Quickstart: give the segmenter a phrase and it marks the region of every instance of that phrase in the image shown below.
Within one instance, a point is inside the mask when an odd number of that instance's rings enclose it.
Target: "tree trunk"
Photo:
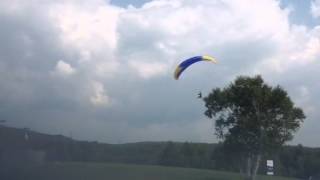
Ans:
[[[246,172],[247,170],[246,175],[246,180],[251,180],[252,174],[252,156],[249,154],[247,158],[247,163]]]
[[[246,178],[244,179],[249,180],[255,180],[259,167],[261,160],[261,154],[257,154],[259,155],[248,155],[247,160],[246,174]]]
[[[261,154],[257,154],[259,155],[256,155],[256,161],[253,168],[252,177],[253,177],[252,180],[254,180],[256,177],[259,167],[261,160]]]

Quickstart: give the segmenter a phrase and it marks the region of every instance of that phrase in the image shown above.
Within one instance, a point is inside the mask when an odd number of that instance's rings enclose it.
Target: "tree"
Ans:
[[[249,77],[243,76],[239,76],[236,80],[223,89],[217,88],[213,89],[209,95],[203,99],[206,107],[205,115],[215,120],[215,132],[218,138],[222,140],[225,147],[236,153],[241,154],[241,159],[245,159],[246,179],[254,180],[258,170],[262,155],[282,146],[286,142],[292,139],[294,132],[296,132],[305,118],[302,109],[295,107],[293,103],[285,90],[283,90],[280,86],[272,87],[266,84],[263,80],[261,76]]]
[[[159,163],[160,165],[171,166],[177,166],[181,165],[180,162],[180,155],[179,151],[177,147],[173,142],[169,141],[166,145],[161,154],[160,155]]]
[[[193,147],[187,142],[183,143],[183,144],[181,148],[180,153],[182,157],[182,166],[187,167],[193,167],[194,164],[193,163],[194,153],[195,155],[194,150],[194,148],[192,148],[196,145],[193,145]]]

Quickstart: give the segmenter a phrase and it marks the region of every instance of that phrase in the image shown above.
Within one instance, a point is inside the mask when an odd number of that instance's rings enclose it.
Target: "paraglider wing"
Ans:
[[[191,65],[197,62],[202,61],[210,61],[214,63],[218,63],[217,62],[213,57],[207,56],[197,56],[190,58],[184,61],[178,65],[174,73],[174,77],[176,80],[179,79],[180,76],[182,72],[186,69]]]

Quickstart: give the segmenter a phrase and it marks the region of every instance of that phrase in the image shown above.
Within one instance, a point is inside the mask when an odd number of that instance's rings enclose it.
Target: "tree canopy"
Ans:
[[[216,88],[204,99],[206,110],[205,115],[215,120],[215,132],[218,138],[222,139],[225,146],[235,151],[240,152],[247,161],[247,175],[254,177],[259,165],[263,153],[269,152],[279,147],[293,138],[293,135],[298,129],[305,118],[304,111],[300,108],[296,107],[286,92],[282,87],[278,86],[273,87],[265,83],[261,76],[249,77],[243,76],[239,76],[236,80],[228,85],[224,89]]]

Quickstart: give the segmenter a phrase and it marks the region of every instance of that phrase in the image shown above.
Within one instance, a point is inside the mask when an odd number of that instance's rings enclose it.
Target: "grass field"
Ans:
[[[239,180],[243,179],[239,174],[226,172],[208,170],[204,170],[185,168],[166,167],[158,166],[148,166],[138,165],[118,164],[95,163],[63,163],[47,164],[37,168],[30,168],[22,173],[19,173],[19,179],[32,180],[94,180]],[[290,178],[278,177],[274,177],[260,176],[256,179],[261,180],[295,180]]]

